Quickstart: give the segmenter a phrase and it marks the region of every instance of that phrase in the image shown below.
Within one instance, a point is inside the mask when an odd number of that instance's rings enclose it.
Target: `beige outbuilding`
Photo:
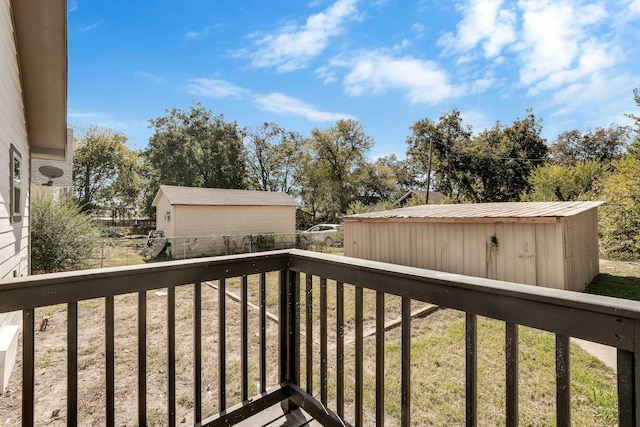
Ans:
[[[228,189],[186,187],[162,185],[159,190],[152,204],[156,209],[157,222],[156,229],[164,232],[164,236],[173,242],[172,247],[174,257],[195,256],[209,253],[216,254],[223,244],[232,252],[240,252],[242,246],[248,243],[247,236],[258,235],[273,235],[280,236],[278,241],[295,240],[295,215],[298,204],[294,199],[285,193]],[[233,243],[233,248],[227,247]]]
[[[603,202],[539,202],[517,203],[502,203],[426,205],[350,216],[344,218],[345,255],[355,257],[468,275],[560,289],[582,291],[599,272],[597,209]]]

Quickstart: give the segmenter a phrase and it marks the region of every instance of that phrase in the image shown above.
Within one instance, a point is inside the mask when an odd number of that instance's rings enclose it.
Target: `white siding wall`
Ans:
[[[30,178],[29,163],[30,156],[27,139],[22,97],[11,15],[8,0],[0,0],[0,278],[11,277],[15,274],[20,275],[28,274],[29,253],[28,248],[28,194]],[[9,156],[11,143],[15,146],[21,155],[22,163],[22,200],[23,214],[21,222],[11,224],[9,214],[10,187],[9,164]]]
[[[196,236],[229,235],[264,234],[268,233],[281,234],[295,234],[295,207],[267,206],[175,206],[172,222],[174,222],[175,232],[174,236]]]
[[[158,205],[156,207],[156,229],[164,231],[166,237],[175,237],[175,211],[173,207],[169,204],[168,200],[163,193],[158,201]]]
[[[28,198],[30,178],[30,154],[28,145],[20,80],[16,53],[10,7],[8,0],[0,0],[0,278],[28,275],[29,271],[29,232]],[[10,375],[14,365],[18,339],[18,330],[22,318],[20,312],[0,314],[0,394],[4,393]],[[12,223],[10,219],[10,148],[12,144],[21,155],[21,198],[22,216],[21,221]]]

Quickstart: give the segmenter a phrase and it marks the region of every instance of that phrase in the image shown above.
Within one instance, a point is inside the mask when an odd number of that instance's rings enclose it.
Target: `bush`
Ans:
[[[640,259],[640,207],[640,188],[638,184],[638,176],[640,176],[640,159],[633,155],[628,155],[612,163],[613,171],[604,181],[604,194],[609,205],[599,209],[600,249],[603,257],[610,259],[625,260],[636,260]]]
[[[77,270],[87,268],[89,262],[98,246],[99,229],[91,218],[82,212],[80,206],[72,199],[66,195],[53,193],[45,190],[40,190],[32,192],[31,203],[31,250],[32,272],[36,274]]]

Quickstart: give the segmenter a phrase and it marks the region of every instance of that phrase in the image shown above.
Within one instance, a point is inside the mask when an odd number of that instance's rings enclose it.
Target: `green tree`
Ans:
[[[640,187],[637,182],[640,175],[640,157],[635,154],[630,154],[612,162],[613,171],[604,182],[603,195],[609,204],[599,210],[600,247],[604,256],[614,259],[631,260],[636,260],[640,259],[640,207]]]
[[[397,177],[395,166],[395,155],[394,158],[384,157],[378,159],[374,162],[364,161],[360,167],[356,170],[357,180],[359,183],[359,201],[366,205],[374,205],[381,202],[391,202],[400,196],[401,192]]]
[[[73,175],[74,192],[79,203],[84,211],[92,211],[111,208],[122,212],[135,210],[141,183],[139,176],[138,154],[127,147],[127,138],[122,134],[95,126],[91,126],[87,132],[79,139],[74,140]]]
[[[430,186],[446,194],[453,199],[457,200],[463,197],[459,190],[461,179],[459,166],[464,148],[470,145],[472,130],[470,126],[464,126],[459,111],[454,109],[451,113],[442,115],[437,122],[427,118],[418,121],[411,127],[412,135],[407,139],[408,146],[407,155],[426,176],[431,159],[433,179]]]
[[[379,201],[373,204],[366,204],[359,201],[355,201],[350,204],[346,214],[349,215],[355,214],[377,212],[392,209],[393,207],[391,201]]]
[[[626,114],[626,116],[634,120],[635,124],[635,137],[632,141],[629,147],[631,152],[636,155],[640,155],[640,115],[630,114]],[[636,88],[634,91],[634,100],[637,106],[640,107],[640,88]]]
[[[624,154],[624,149],[627,144],[630,128],[626,126],[622,126],[611,124],[608,129],[598,128],[582,133],[577,130],[568,131],[561,133],[549,148],[550,157],[554,162],[562,164],[573,164],[579,161],[592,160],[609,163]]]
[[[247,173],[249,188],[265,191],[276,191],[297,194],[306,166],[306,160],[308,156],[304,156],[304,141],[301,135],[295,132],[286,131],[273,122],[269,123],[265,122],[262,125],[246,129],[244,143],[247,154]]]
[[[246,187],[245,153],[242,141],[242,133],[235,122],[225,122],[223,115],[215,116],[200,103],[196,103],[186,111],[174,108],[166,111],[168,115],[150,120],[150,127],[156,132],[150,137],[148,149],[144,153],[148,166],[153,168],[161,184],[213,188],[235,188],[240,189]]]
[[[592,200],[597,199],[602,182],[608,174],[608,166],[597,160],[586,160],[567,165],[554,163],[549,163],[539,166],[530,175],[531,191],[527,194],[523,194],[523,200],[530,201],[559,201]]]
[[[640,259],[640,201],[640,143],[640,116],[632,114],[626,115],[635,120],[635,138],[627,147],[627,154],[611,163],[610,173],[603,182],[602,196],[608,203],[599,210],[600,249],[604,256],[612,259],[635,260]],[[634,93],[634,100],[637,106],[640,107],[640,88],[635,88]]]
[[[471,127],[462,125],[462,120],[458,111],[454,109],[451,113],[441,116],[437,123],[427,118],[416,122],[412,127],[413,133],[407,141],[409,146],[407,154],[426,170],[429,160],[429,146],[433,147],[432,169],[434,173],[432,187],[456,201],[489,202],[512,201],[519,200],[521,192],[529,190],[529,175],[537,163],[546,160],[547,148],[544,139],[540,137],[541,125],[531,112],[526,118],[517,120],[510,126],[503,126],[499,122],[491,129],[485,130],[473,137]]]
[[[312,153],[312,158],[310,162],[301,196],[305,205],[310,206],[314,213],[320,211],[323,220],[331,221],[337,221],[347,210],[350,203],[357,199],[358,194],[357,169],[363,165],[366,154],[373,145],[373,139],[365,133],[360,123],[354,120],[349,119],[338,121],[334,126],[326,130],[313,129],[308,143]]]
[[[33,191],[31,198],[31,240],[30,244],[31,252],[31,264],[32,272],[36,274],[76,270],[88,267],[97,247],[99,234],[97,226],[89,216],[81,211],[80,207],[73,199],[62,194],[55,194],[46,190]]]

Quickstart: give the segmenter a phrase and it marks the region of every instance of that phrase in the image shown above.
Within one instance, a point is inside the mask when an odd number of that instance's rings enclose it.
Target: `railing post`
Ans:
[[[282,272],[280,278],[280,361],[281,383],[292,384],[298,385],[300,373],[299,364],[299,355],[300,351],[299,344],[299,273],[287,270]],[[288,399],[282,402],[283,411],[286,413],[293,411],[297,407]]]

